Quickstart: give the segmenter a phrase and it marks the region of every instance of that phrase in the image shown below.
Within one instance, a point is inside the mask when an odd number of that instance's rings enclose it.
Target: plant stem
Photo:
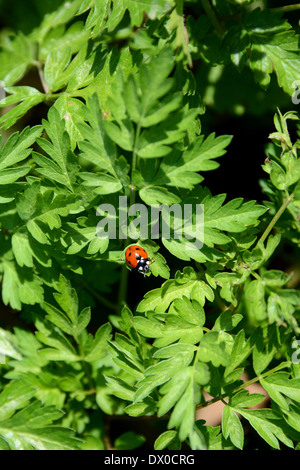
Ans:
[[[215,292],[215,299],[218,305],[219,309],[223,312],[227,310],[228,310],[228,306],[224,303],[220,297],[220,296],[216,289]]]
[[[290,366],[291,362],[292,361],[287,361],[280,364],[274,368],[262,374],[261,374],[237,387],[237,388],[228,393],[225,393],[219,396],[200,404],[195,408],[198,410],[204,408],[218,401],[224,401],[222,400],[232,394],[236,393],[253,384],[282,369]]]
[[[141,130],[141,125],[139,121],[136,128],[134,145],[132,153],[131,177],[130,180],[130,206],[135,203],[135,199],[136,189],[133,182],[134,172],[136,168],[137,162],[137,147],[139,135]],[[119,291],[118,298],[118,308],[121,310],[122,305],[120,305],[126,301],[127,294],[128,278],[129,271],[124,263],[122,268],[121,275]],[[123,242],[123,248],[126,241],[125,239]]]
[[[268,236],[270,232],[282,214],[292,199],[293,197],[293,195],[291,195],[287,197],[287,198],[274,216],[273,218],[265,230],[263,234],[260,238],[258,242],[264,242]]]
[[[137,146],[140,133],[141,129],[141,125],[139,121],[136,129],[134,145],[132,155],[131,175],[130,188],[130,205],[133,205],[135,202],[135,189],[133,181],[134,172],[136,168],[137,164]]]
[[[285,6],[274,8],[269,9],[273,12],[286,12],[300,9],[300,3],[296,4],[288,5]]]
[[[81,341],[79,341],[79,350],[81,358],[81,361],[84,373],[85,373],[89,386],[89,394],[94,393],[96,393],[96,390],[94,386],[92,378],[89,371],[87,363],[85,362],[83,349],[82,346]]]
[[[50,90],[48,85],[46,81],[45,80],[43,72],[41,65],[41,63],[37,60],[38,61],[34,61],[33,63],[37,68],[39,75],[40,80],[44,91],[46,95],[48,95]]]
[[[122,304],[126,302],[127,294],[128,278],[128,274],[129,272],[125,264],[124,264],[122,268],[121,274],[119,291],[118,302],[118,308],[121,312],[122,306]]]
[[[251,275],[257,279],[257,280],[262,281],[262,279],[259,275],[259,273],[258,275],[255,271],[251,271]]]
[[[220,22],[217,17],[215,12],[210,4],[209,0],[201,0],[202,5],[204,10],[205,10],[206,15],[208,16],[217,32],[222,36],[223,36],[225,32],[225,28],[224,27]]]

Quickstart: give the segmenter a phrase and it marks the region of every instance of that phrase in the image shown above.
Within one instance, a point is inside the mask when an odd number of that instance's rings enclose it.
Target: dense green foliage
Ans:
[[[4,449],[133,449],[138,447],[180,449],[182,445],[192,449],[296,448],[300,440],[300,370],[297,338],[300,308],[299,265],[281,267],[287,249],[292,260],[299,259],[300,221],[300,168],[297,111],[300,62],[296,15],[297,7],[247,0],[138,0],[0,1],[1,30],[0,35],[1,134],[0,159],[0,281],[2,304],[0,315],[0,447]],[[146,278],[129,271],[124,261],[124,249],[135,240],[97,236],[98,206],[106,202],[118,207],[119,196],[126,196],[130,204],[139,202],[147,205],[204,204],[204,247],[194,250],[187,239],[139,237],[139,241],[154,261]],[[206,173],[221,168],[235,135],[218,135],[211,126],[212,116],[253,114],[268,120],[275,113],[273,132],[264,136],[265,153],[260,197],[231,197],[205,185]],[[222,422],[217,428],[196,420],[196,412],[221,399],[224,403]],[[248,168],[259,163],[247,155],[247,140],[239,151],[242,156],[234,178],[248,180]],[[271,398],[265,408],[248,408],[261,403],[265,395],[247,392],[246,386],[258,382]],[[244,426],[249,426],[257,440],[245,437]],[[242,372],[247,371],[249,382],[241,381]],[[147,442],[144,431],[148,425],[151,436]],[[120,432],[113,424],[123,418]],[[214,398],[206,402],[203,390]]]

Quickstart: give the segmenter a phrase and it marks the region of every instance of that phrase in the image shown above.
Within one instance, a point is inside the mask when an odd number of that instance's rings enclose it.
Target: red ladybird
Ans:
[[[141,247],[137,245],[134,245],[130,246],[126,249],[125,258],[127,264],[132,268],[136,269],[145,276],[149,269],[150,259],[148,256],[147,252]]]

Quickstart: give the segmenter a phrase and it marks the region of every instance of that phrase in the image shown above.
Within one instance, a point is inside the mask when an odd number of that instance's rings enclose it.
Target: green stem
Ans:
[[[264,242],[273,228],[276,223],[288,205],[292,199],[293,197],[293,195],[291,195],[287,197],[287,198],[284,202],[271,221],[265,230],[263,234],[259,240],[259,242]]]
[[[131,177],[130,188],[130,205],[131,205],[135,203],[135,187],[133,181],[133,177],[137,164],[137,146],[140,133],[141,129],[141,125],[139,121],[136,129],[135,140],[132,155]]]
[[[46,81],[45,80],[44,75],[40,61],[36,60],[37,61],[33,61],[32,64],[37,67],[38,72],[40,80],[41,83],[44,91],[46,95],[48,95],[50,91],[49,87]]]
[[[236,393],[253,384],[280,370],[284,368],[289,367],[291,363],[291,361],[285,361],[274,368],[264,373],[259,375],[252,379],[244,383],[236,388],[230,392],[219,395],[219,396],[200,404],[195,408],[198,410],[204,408],[208,406],[221,400],[222,402],[224,398],[225,398]]]
[[[251,275],[257,279],[257,280],[262,281],[262,279],[259,275],[259,273],[258,275],[255,271],[251,271]]]
[[[124,264],[122,268],[121,274],[119,291],[118,298],[118,308],[121,312],[123,304],[126,302],[127,295],[128,277],[129,270],[127,268],[125,264]]]
[[[130,186],[130,205],[133,205],[135,202],[136,189],[134,185],[133,179],[134,175],[134,171],[137,165],[137,148],[138,140],[141,130],[141,125],[139,121],[136,129],[134,145],[132,153],[131,177]],[[121,275],[119,291],[118,298],[118,307],[121,311],[122,304],[126,302],[127,295],[128,277],[129,271],[124,263],[122,268]],[[124,247],[126,240],[124,240],[123,248]]]
[[[269,9],[273,12],[287,12],[300,9],[300,3],[296,4],[290,5],[288,5],[280,7],[274,8]]]
[[[96,393],[96,392],[91,375],[90,374],[87,363],[86,363],[84,358],[84,354],[81,342],[79,340],[79,350],[81,358],[82,367],[85,374],[86,375],[89,386],[89,390],[88,392],[89,394]]]
[[[220,297],[220,296],[216,289],[215,292],[215,299],[218,305],[219,309],[223,312],[227,310],[228,310],[228,306],[224,303]]]
[[[205,10],[206,15],[208,16],[217,32],[222,36],[223,36],[225,32],[225,28],[224,27],[220,22],[217,17],[215,12],[210,4],[209,0],[201,0],[202,5],[204,10]]]

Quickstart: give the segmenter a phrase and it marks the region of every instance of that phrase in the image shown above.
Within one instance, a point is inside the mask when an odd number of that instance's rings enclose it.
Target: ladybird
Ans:
[[[148,256],[146,250],[141,247],[137,245],[131,245],[126,249],[125,258],[127,265],[131,267],[132,268],[137,269],[137,271],[145,275],[148,271],[151,260]]]

